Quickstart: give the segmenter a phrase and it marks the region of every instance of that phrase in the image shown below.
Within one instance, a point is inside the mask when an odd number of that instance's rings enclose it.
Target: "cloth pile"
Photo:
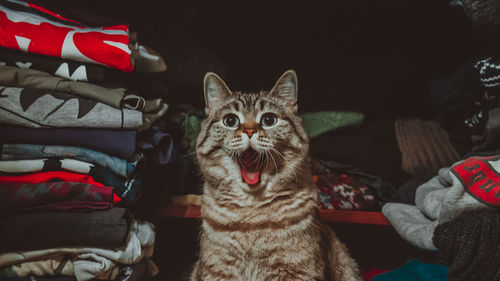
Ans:
[[[499,208],[500,204],[500,113],[499,95],[500,91],[500,58],[496,53],[475,59],[466,63],[450,74],[437,79],[430,84],[431,99],[437,113],[436,120],[420,121],[419,125],[413,120],[405,120],[397,126],[405,170],[414,177],[398,189],[398,200],[385,204],[382,209],[383,213],[403,239],[418,248],[436,252],[440,262],[448,267],[447,280],[500,280],[498,255],[500,250],[497,244],[500,218]],[[472,11],[475,1],[462,1],[465,11]],[[494,5],[485,5],[478,8],[497,13],[499,9]],[[478,15],[475,11],[467,16],[474,17]],[[418,138],[410,135],[419,131]],[[444,129],[446,133],[435,131],[440,128]]]
[[[397,191],[396,187],[403,183],[409,178],[409,174],[402,169],[402,154],[399,149],[395,131],[394,120],[387,120],[379,119],[369,116],[355,128],[331,131],[312,139],[310,146],[310,154],[318,165],[313,166],[313,173],[317,179],[317,183],[319,188],[320,208],[327,209],[373,211],[379,211],[384,203],[397,200]]]
[[[166,70],[165,62],[155,51],[138,43],[136,33],[130,33],[127,24],[100,25],[85,18],[71,18],[60,11],[51,10],[34,3],[15,0],[1,0],[0,8],[0,222],[10,230],[0,232],[0,280],[42,280],[46,277],[56,278],[50,280],[138,280],[146,276],[156,275],[158,270],[152,260],[155,237],[154,224],[136,219],[129,209],[141,195],[143,187],[141,167],[148,157],[159,163],[168,163],[172,151],[172,143],[170,135],[160,130],[154,123],[166,114],[168,106],[161,98],[146,99],[139,93],[123,85],[137,72],[157,72]]]

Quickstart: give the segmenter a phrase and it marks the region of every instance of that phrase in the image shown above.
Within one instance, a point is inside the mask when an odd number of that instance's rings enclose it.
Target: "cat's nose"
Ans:
[[[244,128],[243,131],[247,134],[250,139],[255,132],[256,134],[256,129],[254,128]]]

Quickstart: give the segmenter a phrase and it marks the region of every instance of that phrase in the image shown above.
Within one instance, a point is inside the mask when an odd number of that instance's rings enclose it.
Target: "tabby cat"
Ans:
[[[324,280],[349,281],[360,280],[357,266],[344,246],[328,226],[321,223],[317,215],[317,191],[312,179],[308,154],[308,138],[297,113],[297,78],[294,71],[290,70],[283,74],[271,91],[247,94],[230,91],[222,79],[214,73],[205,74],[204,89],[207,117],[202,124],[196,147],[196,157],[205,180],[203,200],[201,211],[203,218],[199,258],[191,275],[191,280],[243,280],[248,281],[271,280]]]

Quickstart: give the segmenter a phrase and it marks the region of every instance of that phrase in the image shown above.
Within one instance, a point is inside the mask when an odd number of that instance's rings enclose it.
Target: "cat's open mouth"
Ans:
[[[263,158],[259,157],[259,153],[251,148],[246,149],[240,156],[238,161],[240,165],[242,177],[245,182],[250,185],[256,185],[260,180],[261,170],[262,168]]]

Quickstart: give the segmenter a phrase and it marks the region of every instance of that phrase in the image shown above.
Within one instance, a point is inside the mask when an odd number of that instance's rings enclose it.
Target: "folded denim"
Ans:
[[[136,151],[136,130],[130,130],[93,129],[64,128],[50,129],[38,129],[15,126],[0,125],[0,144],[12,143],[52,145],[75,146],[83,147],[99,151],[111,155],[126,159],[132,162]]]
[[[47,145],[27,144],[0,144],[0,160],[22,160],[43,158],[47,157],[68,158],[74,159],[94,164],[97,164],[109,169],[113,172],[120,176],[126,177],[132,174],[135,170],[139,161],[143,158],[141,154],[135,154],[133,158],[136,160],[130,162],[126,160],[99,151],[77,146]]]

